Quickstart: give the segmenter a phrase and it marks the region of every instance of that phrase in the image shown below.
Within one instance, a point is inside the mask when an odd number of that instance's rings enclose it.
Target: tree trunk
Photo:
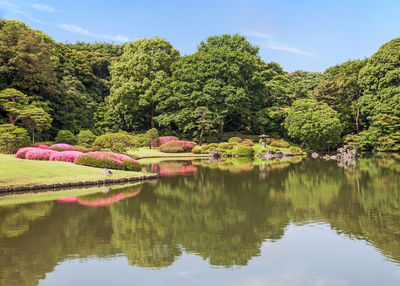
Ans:
[[[204,130],[204,126],[201,126],[201,131],[199,137],[199,142],[201,146],[202,144],[203,134]]]
[[[151,118],[151,128],[155,128],[154,112],[154,104],[151,104],[151,116],[150,114]]]
[[[356,126],[356,131],[358,134],[359,130],[359,116],[360,110],[361,109],[357,108],[355,120]]]
[[[301,143],[300,148],[302,149],[304,146],[306,142],[306,140],[305,140]]]
[[[35,135],[34,128],[32,128],[32,142],[34,145],[35,141]]]
[[[13,115],[10,114],[9,116],[9,120],[10,124],[15,125],[16,118],[14,121]]]
[[[219,130],[219,136],[221,139],[222,135],[224,126],[224,122],[221,121],[220,123]]]

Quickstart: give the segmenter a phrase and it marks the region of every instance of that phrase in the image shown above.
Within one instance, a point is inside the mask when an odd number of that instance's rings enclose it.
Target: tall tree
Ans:
[[[171,65],[179,59],[179,52],[167,41],[157,37],[149,39],[141,39],[131,43],[126,44],[122,56],[111,65],[111,76],[112,74],[110,102],[113,110],[117,112],[124,127],[130,130],[142,127],[138,125],[136,121],[141,121],[144,117],[149,119],[149,125],[144,121],[145,126],[155,127],[155,110],[159,101],[158,96],[159,92],[162,87],[164,82],[171,74]]]
[[[253,108],[259,108],[265,106],[265,95],[264,90],[265,86],[260,73],[262,62],[258,55],[258,48],[250,44],[245,37],[238,35],[224,35],[211,37],[199,45],[198,50],[195,54],[184,57],[173,66],[173,73],[168,85],[160,94],[161,98],[158,109],[160,114],[156,119],[161,126],[169,126],[182,131],[194,119],[191,115],[200,106],[207,107],[216,119],[220,135],[228,125],[233,129],[250,127],[251,119],[254,114]]]
[[[300,99],[295,101],[290,109],[287,117],[285,121],[285,127],[287,130],[289,136],[300,143],[302,148],[306,143],[310,148],[319,149],[326,149],[330,145],[335,146],[340,140],[340,136],[343,129],[342,125],[339,119],[338,113],[325,103],[316,101],[315,99]]]

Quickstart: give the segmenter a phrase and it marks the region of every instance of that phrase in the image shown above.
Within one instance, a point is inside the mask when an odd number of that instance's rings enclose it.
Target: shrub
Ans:
[[[61,143],[72,144],[70,145],[76,144],[76,139],[74,135],[71,131],[67,130],[59,130],[55,139],[55,142],[57,143]]]
[[[192,141],[186,141],[180,140],[177,142],[180,142],[183,147],[185,152],[190,152],[197,144],[196,142]]]
[[[268,145],[275,147],[285,148],[289,148],[290,146],[291,145],[287,142],[279,140],[274,140]]]
[[[160,146],[160,150],[161,152],[172,153],[177,153],[184,152],[184,148],[180,141],[168,141]]]
[[[51,148],[50,146],[43,144],[36,144],[31,147],[37,148],[50,150]]]
[[[51,146],[50,145],[51,150],[58,151],[75,151],[75,150],[74,146],[67,144],[55,144]]]
[[[31,149],[35,147],[26,147],[22,148],[18,149],[18,150],[15,155],[15,157],[21,159],[25,159],[26,152]]]
[[[243,140],[239,137],[232,137],[229,139],[229,143],[241,143],[242,141]]]
[[[77,145],[72,146],[74,147],[75,151],[79,151],[80,152],[85,153],[89,152],[89,149],[83,146]]]
[[[245,146],[250,146],[250,147],[254,145],[254,142],[252,140],[248,139],[244,139],[242,142],[242,144],[247,145]]]
[[[224,142],[225,143],[220,143],[218,146],[219,149],[228,150],[232,149],[234,146],[233,147],[232,143]]]
[[[25,152],[25,157],[23,158],[30,160],[49,160],[50,156],[54,153],[59,153],[56,151],[43,149],[35,148],[31,148]]]
[[[2,124],[0,127],[0,152],[5,153],[11,154],[16,152],[19,148],[27,146],[30,144],[30,139],[26,130],[22,128],[9,124]]]
[[[141,171],[141,166],[139,162],[133,159],[128,156],[111,152],[103,152],[91,152],[81,155],[75,159],[74,163],[76,164],[94,167],[101,168],[117,169],[122,170],[137,171]]]
[[[290,152],[293,154],[302,154],[302,152],[301,148],[297,147],[292,147],[291,149],[290,147]]]
[[[53,152],[48,159],[50,161],[59,161],[70,162],[74,162],[76,158],[83,154],[82,152],[76,151],[67,151],[57,152],[53,151]]]
[[[164,137],[159,137],[155,139],[151,142],[151,146],[154,147],[160,147],[161,145],[170,141],[175,141],[179,140],[179,138],[174,136],[162,136]]]
[[[193,146],[192,153],[197,154],[201,154],[202,150],[201,146],[195,146],[194,148]]]
[[[233,147],[233,148],[230,152],[230,154],[236,156],[252,156],[254,151],[252,150],[254,149],[248,146],[244,145],[240,144],[242,145],[237,145]]]
[[[102,148],[107,148],[114,152],[125,152],[127,149],[131,148],[135,148],[139,146],[139,144],[138,140],[134,136],[120,132],[116,133],[112,133],[106,134],[100,136],[94,141],[93,145],[99,146]]]
[[[91,150],[93,152],[97,151],[101,151],[101,147],[96,145],[92,147]]]
[[[90,148],[95,140],[96,140],[96,135],[94,135],[92,131],[88,130],[81,130],[77,136],[77,144],[78,144],[87,148]]]

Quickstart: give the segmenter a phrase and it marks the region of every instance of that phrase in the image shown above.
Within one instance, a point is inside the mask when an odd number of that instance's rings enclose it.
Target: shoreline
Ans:
[[[4,194],[17,193],[21,193],[33,191],[46,190],[54,190],[62,188],[78,187],[95,186],[103,186],[117,184],[121,184],[133,182],[142,182],[150,180],[154,180],[159,178],[159,174],[150,174],[150,175],[134,177],[130,177],[115,179],[107,179],[91,181],[71,182],[37,185],[24,185],[20,186],[0,187],[0,196]]]

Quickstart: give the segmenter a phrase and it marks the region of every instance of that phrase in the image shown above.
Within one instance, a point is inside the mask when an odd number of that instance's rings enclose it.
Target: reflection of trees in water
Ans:
[[[400,263],[400,231],[398,224],[400,217],[400,158],[384,156],[359,158],[359,168],[346,171],[336,166],[335,162],[320,160],[308,160],[282,168],[268,169],[269,176],[264,179],[259,176],[260,165],[251,170],[238,173],[218,167],[205,167],[198,164],[198,170],[190,177],[175,177],[165,178],[154,183],[146,183],[137,197],[117,202],[110,207],[88,208],[74,204],[56,204],[52,202],[29,204],[1,210],[0,233],[0,280],[8,280],[8,285],[35,285],[38,278],[53,270],[56,264],[70,255],[86,256],[95,255],[102,257],[116,253],[125,253],[131,265],[143,267],[163,267],[171,265],[184,250],[191,253],[196,253],[211,264],[229,267],[233,265],[246,265],[252,257],[259,255],[262,242],[267,239],[276,240],[282,238],[286,226],[292,219],[296,224],[320,219],[327,222],[339,233],[368,241],[393,261]],[[246,166],[247,162],[241,162],[241,167]]]

